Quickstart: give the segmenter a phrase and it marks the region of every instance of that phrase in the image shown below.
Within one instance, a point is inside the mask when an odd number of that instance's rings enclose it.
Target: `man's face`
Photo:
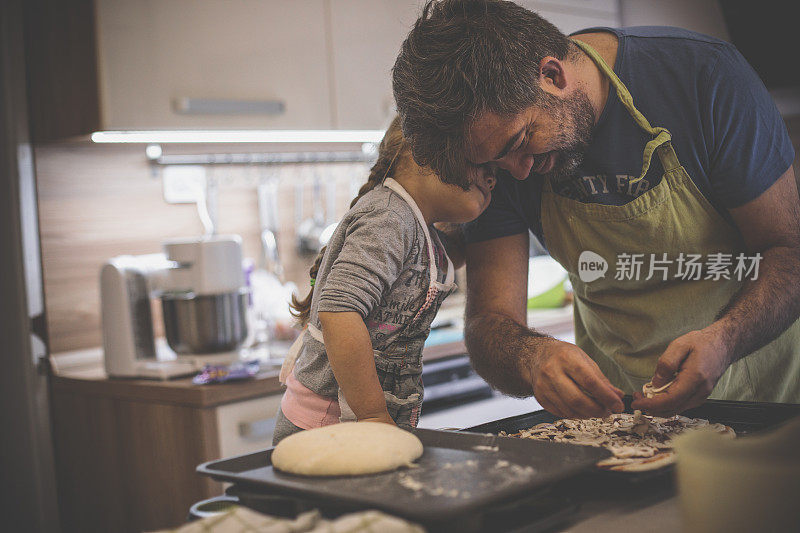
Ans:
[[[467,158],[473,165],[484,166],[496,165],[506,170],[519,180],[525,180],[531,172],[559,180],[571,177],[579,165],[590,142],[595,118],[594,111],[586,94],[580,89],[563,98],[545,92],[543,102],[511,117],[502,117],[491,112],[482,113],[475,121],[467,134]]]

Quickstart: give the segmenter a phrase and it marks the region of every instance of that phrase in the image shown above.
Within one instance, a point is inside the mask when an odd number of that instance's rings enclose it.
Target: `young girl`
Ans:
[[[434,173],[415,164],[400,129],[398,117],[394,119],[381,142],[378,159],[342,221],[310,270],[312,290],[305,300],[292,299],[294,312],[305,329],[289,354],[281,370],[281,380],[287,387],[278,412],[274,438],[274,444],[294,432],[344,421],[377,421],[409,427],[416,427],[422,400],[422,350],[433,319],[444,298],[454,290],[454,266],[433,226],[434,222],[463,223],[475,218],[488,206],[495,178],[476,168],[470,189],[444,184]]]

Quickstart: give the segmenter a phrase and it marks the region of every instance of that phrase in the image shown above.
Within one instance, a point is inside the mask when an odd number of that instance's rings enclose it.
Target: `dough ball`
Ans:
[[[403,466],[408,466],[423,454],[423,445],[417,437],[409,432],[392,425],[376,422],[344,422],[299,432],[284,439],[276,446],[272,454],[272,463],[275,468],[286,472],[310,476],[326,476],[370,474],[391,471]]]

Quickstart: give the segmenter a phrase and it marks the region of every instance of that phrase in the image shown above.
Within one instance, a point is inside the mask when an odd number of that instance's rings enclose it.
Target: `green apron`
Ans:
[[[629,91],[595,50],[585,43],[575,40],[606,75],[635,122],[654,138],[644,147],[644,162],[640,180],[647,173],[653,153],[657,153],[665,171],[660,183],[637,198],[621,206],[585,203],[555,194],[549,180],[545,180],[542,197],[542,225],[548,251],[568,272],[575,293],[574,314],[576,343],[593,359],[608,378],[628,394],[638,389],[653,376],[657,360],[671,341],[686,333],[709,325],[744,283],[731,276],[731,280],[684,280],[676,277],[678,254],[702,254],[703,262],[713,253],[732,253],[734,260],[741,251],[748,255],[739,231],[719,214],[701,193],[680,163],[672,146],[670,133],[664,128],[653,127],[635,107]],[[720,399],[800,403],[800,323],[799,319],[784,333],[765,347],[734,363],[719,380],[710,397]],[[586,283],[578,275],[579,257],[583,251],[593,251],[610,263],[606,276]],[[616,280],[617,254],[645,254],[641,275],[638,279]],[[662,260],[664,252],[671,261],[666,281],[660,273],[647,280],[651,255]]]

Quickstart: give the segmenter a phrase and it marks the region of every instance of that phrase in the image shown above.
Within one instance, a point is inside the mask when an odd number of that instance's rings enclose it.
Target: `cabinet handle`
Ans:
[[[256,100],[252,101],[231,99],[213,99],[181,97],[173,100],[173,108],[175,112],[182,114],[212,115],[216,114],[233,115],[280,115],[284,113],[286,108],[285,103],[279,100]]]
[[[262,440],[271,438],[274,432],[276,423],[276,417],[271,418],[239,423],[239,434],[243,439],[252,440]]]

